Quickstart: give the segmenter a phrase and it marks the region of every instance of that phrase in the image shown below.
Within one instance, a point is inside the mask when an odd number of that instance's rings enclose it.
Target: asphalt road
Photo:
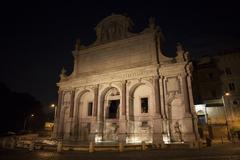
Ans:
[[[92,153],[84,152],[68,151],[61,153],[57,153],[53,151],[46,151],[40,150],[31,152],[26,150],[19,149],[15,150],[6,150],[0,149],[0,160],[204,160],[240,160],[240,144],[225,144],[223,145],[216,145],[216,146],[199,149],[167,149],[159,150],[137,151],[126,151],[121,153],[115,152],[96,152]]]

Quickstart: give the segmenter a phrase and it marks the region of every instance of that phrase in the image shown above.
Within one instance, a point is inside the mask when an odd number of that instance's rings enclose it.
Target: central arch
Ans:
[[[100,110],[99,119],[101,123],[100,128],[99,128],[101,132],[102,141],[109,142],[111,141],[112,142],[118,141],[118,135],[119,121],[121,105],[121,99],[120,90],[116,87],[108,87],[102,92],[101,96],[100,105]]]

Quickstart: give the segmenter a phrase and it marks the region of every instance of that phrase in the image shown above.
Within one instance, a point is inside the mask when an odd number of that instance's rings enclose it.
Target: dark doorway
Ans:
[[[113,119],[117,118],[118,116],[118,107],[120,103],[120,100],[110,100],[110,103],[108,113],[108,118]]]

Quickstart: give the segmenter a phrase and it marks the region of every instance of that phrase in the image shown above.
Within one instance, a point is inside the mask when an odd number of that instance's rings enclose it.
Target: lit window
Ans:
[[[227,75],[231,75],[232,74],[231,69],[232,68],[225,68],[225,74]]]
[[[141,98],[141,113],[148,113],[148,98]]]
[[[198,115],[198,124],[203,125],[206,123],[205,119],[205,115]]]
[[[93,104],[94,103],[90,102],[88,104],[88,116],[92,116],[92,112]]]
[[[235,87],[234,83],[230,83],[228,84],[229,86],[229,90],[231,91],[235,91]]]

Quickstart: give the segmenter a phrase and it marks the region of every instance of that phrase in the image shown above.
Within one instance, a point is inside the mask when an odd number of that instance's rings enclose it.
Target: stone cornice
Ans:
[[[153,65],[153,66],[142,67],[131,69],[123,70],[115,72],[110,72],[106,74],[102,74],[89,76],[85,76],[82,78],[80,77],[76,78],[72,78],[67,81],[62,82],[58,83],[58,86],[61,88],[72,88],[81,86],[98,84],[112,82],[127,80],[132,79],[137,79],[147,77],[158,76],[157,67]]]

